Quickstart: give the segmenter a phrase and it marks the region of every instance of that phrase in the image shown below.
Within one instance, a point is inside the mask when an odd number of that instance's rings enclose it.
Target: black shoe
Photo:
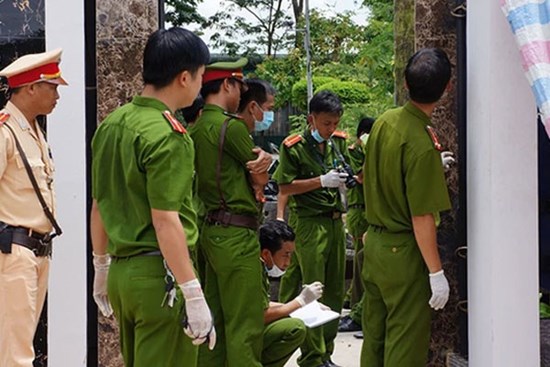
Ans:
[[[325,362],[323,366],[326,367],[341,367],[341,366],[336,364],[330,360],[329,360]]]
[[[338,330],[340,332],[352,332],[361,331],[362,329],[361,325],[352,320],[350,316],[346,316],[341,319],[339,323]]]
[[[358,339],[363,339],[363,332],[361,331],[352,335],[354,336],[354,337]]]

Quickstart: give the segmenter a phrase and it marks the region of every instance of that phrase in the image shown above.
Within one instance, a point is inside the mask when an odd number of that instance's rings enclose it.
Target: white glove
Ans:
[[[432,296],[429,301],[429,305],[436,310],[443,309],[446,304],[448,300],[450,291],[448,282],[444,274],[443,270],[437,271],[439,272],[429,274],[430,288],[431,286]]]
[[[187,319],[187,325],[184,330],[186,334],[191,338],[194,345],[199,345],[203,343],[208,339],[209,341],[209,349],[212,350],[216,343],[216,334],[210,310],[206,302],[199,282],[196,278],[192,280],[178,285],[184,294]]]
[[[101,312],[105,317],[109,317],[113,312],[111,306],[109,302],[107,291],[107,281],[109,268],[111,261],[110,255],[98,255],[93,252],[93,262],[95,273],[94,277],[93,290],[93,297],[98,307]]]
[[[450,169],[451,165],[455,163],[455,160],[453,156],[453,153],[449,151],[445,151],[441,152],[441,159],[444,170],[447,171]]]
[[[302,290],[300,294],[294,299],[299,302],[302,307],[322,297],[323,293],[323,286],[322,282],[317,281],[308,285],[304,285]]]
[[[337,170],[333,169],[327,173],[323,175],[320,176],[321,185],[322,187],[331,188],[336,188],[344,184],[348,175],[347,173],[343,172],[338,172]]]

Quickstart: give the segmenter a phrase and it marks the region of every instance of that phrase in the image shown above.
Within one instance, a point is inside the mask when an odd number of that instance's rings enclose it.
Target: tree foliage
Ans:
[[[335,9],[329,13],[310,8],[311,63],[313,76],[314,91],[331,81],[327,87],[339,94],[345,104],[345,112],[341,123],[352,130],[360,117],[369,116],[376,117],[393,104],[394,80],[393,0],[361,0],[363,6],[369,8],[369,17],[365,25],[357,24],[354,20],[355,13],[351,11],[340,12]],[[307,91],[305,50],[303,46],[304,10],[304,0],[221,0],[219,12],[202,23],[203,27],[216,30],[210,41],[210,46],[229,55],[243,55],[261,60],[253,74],[272,83],[277,90],[277,108],[289,104],[301,111],[305,111]],[[294,129],[303,127],[305,119],[302,114],[290,118],[290,123]],[[252,17],[252,21],[236,14],[242,11],[248,12]]]
[[[257,66],[256,71],[257,77],[268,81],[274,86],[277,91],[276,107],[280,107],[288,103],[292,98],[292,89],[295,83],[305,75],[305,64],[301,49],[294,49],[283,57],[267,57],[262,63]]]
[[[287,49],[293,42],[293,34],[294,22],[288,14],[288,5],[286,0],[226,0],[221,2],[221,10],[216,13],[203,23],[203,27],[217,30],[210,38],[211,45],[215,48],[222,49],[224,53],[231,55],[244,54],[257,54],[271,56],[283,49]],[[235,15],[243,10],[253,17],[251,21],[240,15]]]
[[[185,26],[192,23],[197,23],[201,24],[207,20],[199,13],[197,8],[199,3],[203,3],[203,0],[165,0],[166,11],[165,12],[166,21],[174,26]]]

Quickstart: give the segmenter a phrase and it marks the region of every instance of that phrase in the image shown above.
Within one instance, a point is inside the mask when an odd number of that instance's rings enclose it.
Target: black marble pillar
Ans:
[[[460,269],[464,260],[456,256],[455,252],[458,247],[463,246],[465,228],[462,228],[465,212],[461,205],[465,187],[461,187],[459,177],[459,169],[463,165],[456,164],[447,174],[447,180],[451,201],[453,206],[451,210],[442,214],[442,222],[438,229],[438,241],[444,269],[450,284],[451,292],[449,301],[445,309],[434,313],[430,353],[429,367],[444,366],[448,354],[459,351],[460,336],[467,325],[460,323],[461,312],[458,306],[460,301],[460,289],[464,286],[465,279],[460,277]],[[416,0],[415,13],[415,29],[416,49],[427,47],[437,47],[443,49],[448,55],[453,65],[457,66],[457,36],[456,19],[450,14],[455,6],[455,0]],[[459,141],[459,135],[457,119],[458,109],[465,107],[457,104],[457,68],[454,67],[451,81],[453,89],[445,94],[434,113],[432,121],[444,149],[454,152],[458,162],[466,158],[459,155],[459,144],[465,143]]]
[[[9,64],[17,58],[26,54],[44,52],[45,50],[45,9],[43,0],[0,0],[0,70]],[[47,305],[45,305],[37,330],[35,337],[35,345],[36,359],[34,363],[34,367],[42,367],[47,366]],[[4,106],[6,102],[6,95],[7,87],[4,80],[0,84],[0,107]]]
[[[45,48],[45,42],[44,21],[45,15],[44,2],[39,0],[0,0],[0,69],[2,69],[18,57],[30,53],[44,52]],[[0,87],[0,106],[5,105],[5,88]]]

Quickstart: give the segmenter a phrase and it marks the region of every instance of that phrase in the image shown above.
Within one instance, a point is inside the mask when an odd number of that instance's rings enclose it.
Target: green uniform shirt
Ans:
[[[365,199],[367,203],[366,218],[370,224],[387,228],[391,232],[412,231],[412,217],[433,213],[437,220],[439,212],[451,208],[440,156],[426,129],[430,122],[429,118],[420,110],[409,102],[403,107],[387,111],[376,122],[369,136],[366,148],[366,157],[364,167],[364,184]]]
[[[111,113],[98,128],[92,142],[92,187],[93,197],[97,200],[102,220],[109,238],[108,251],[113,256],[124,257],[159,249],[155,230],[152,223],[151,209],[178,211],[186,234],[189,248],[195,245],[198,235],[195,212],[192,207],[192,187],[194,167],[194,148],[189,134],[176,132],[162,113],[169,108],[158,100],[137,96],[132,101]]]
[[[355,173],[358,173],[362,168],[364,160],[364,155],[362,150],[362,146],[355,143],[348,148],[349,163]],[[348,206],[359,205],[365,205],[363,190],[363,185],[359,184],[352,188],[347,191]]]
[[[221,187],[228,210],[233,213],[257,216],[259,212],[259,208],[249,181],[250,177],[246,166],[246,162],[257,159],[257,155],[253,153],[254,143],[245,122],[239,119],[233,118],[228,123],[223,150],[221,177]],[[216,168],[221,127],[224,121],[228,118],[222,108],[208,103],[204,108],[201,116],[192,128],[191,133],[195,146],[196,154],[196,170],[198,177],[198,194],[204,205],[207,212],[214,210],[221,209],[220,196],[217,185]]]
[[[302,135],[302,139],[289,147],[282,143],[280,150],[279,164],[273,176],[279,185],[289,184],[293,181],[314,178],[326,173],[335,166],[339,166],[341,161],[332,144],[327,142],[325,145],[325,151],[323,155],[319,150],[319,145],[313,138],[310,131],[306,130]],[[336,210],[343,211],[342,205],[338,189],[336,188],[322,188],[297,195],[293,195],[296,205],[296,212],[298,216],[316,216],[323,213],[328,213]],[[347,156],[345,139],[334,136],[331,139],[333,143],[337,145],[339,150],[347,161],[350,159]]]

